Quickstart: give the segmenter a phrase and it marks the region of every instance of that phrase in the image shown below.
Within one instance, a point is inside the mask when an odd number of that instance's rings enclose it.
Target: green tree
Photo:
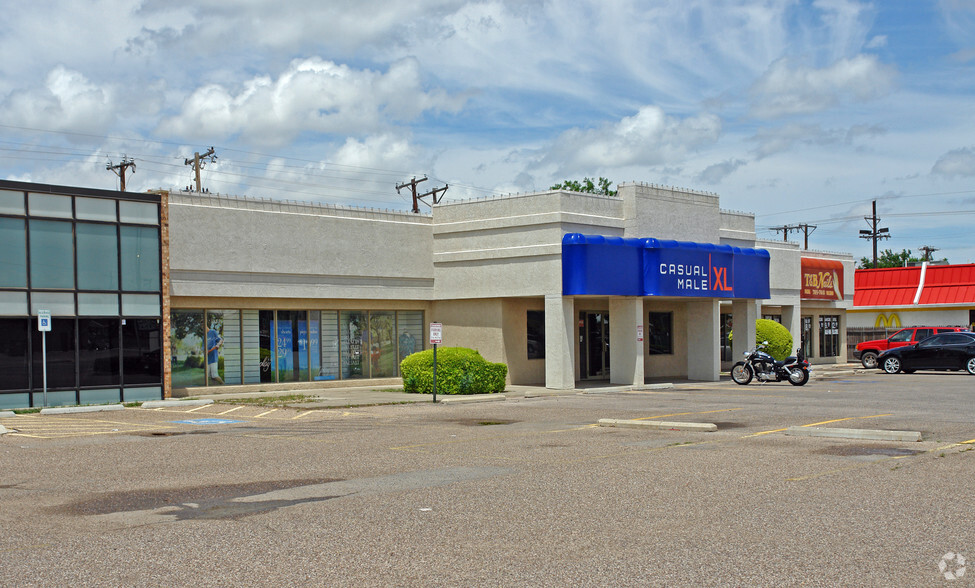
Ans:
[[[894,253],[891,249],[887,249],[878,255],[878,260],[876,268],[881,268],[904,267],[909,262],[920,262],[922,259],[912,256],[911,250],[904,249],[899,253]],[[862,257],[859,262],[859,268],[874,268],[871,258],[866,257]]]
[[[608,178],[600,177],[596,181],[586,176],[581,182],[577,180],[566,180],[551,187],[552,190],[565,190],[577,192],[588,193],[612,196],[617,196],[617,190],[610,190],[612,183]]]

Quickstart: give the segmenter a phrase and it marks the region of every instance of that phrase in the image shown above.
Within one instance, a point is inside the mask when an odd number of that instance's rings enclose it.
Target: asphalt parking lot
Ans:
[[[11,433],[0,437],[0,585],[257,585],[458,586],[873,585],[934,586],[971,584],[959,555],[975,557],[975,521],[970,488],[975,458],[975,379],[963,373],[924,373],[892,376],[870,372],[811,382],[801,389],[785,384],[739,386],[726,382],[635,392],[596,393],[466,404],[420,404],[308,410],[227,404],[64,415],[24,415],[0,420]],[[921,431],[920,443],[794,436],[787,427],[820,427]],[[609,428],[596,425],[603,418],[716,423],[717,432]]]

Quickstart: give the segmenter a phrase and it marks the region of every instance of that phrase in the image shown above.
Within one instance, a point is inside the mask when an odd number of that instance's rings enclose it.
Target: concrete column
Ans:
[[[737,299],[732,301],[733,323],[732,358],[733,362],[741,361],[744,353],[749,350],[755,345],[756,337],[756,321],[760,316],[760,301],[752,299]]]
[[[637,341],[637,327],[644,324],[642,298],[610,298],[609,303],[610,331],[610,383],[621,385],[642,385],[644,381],[643,341]]]
[[[782,305],[782,323],[789,331],[793,338],[793,344],[790,353],[793,354],[800,344],[800,340],[802,335],[801,328],[801,323],[799,307],[795,305]]]
[[[720,350],[719,346],[720,326],[720,316],[719,301],[715,299],[687,302],[687,377],[692,380],[713,381],[718,381],[720,376]],[[737,315],[735,316],[734,341],[739,339]],[[754,320],[752,320],[752,340],[754,340]]]
[[[575,334],[574,305],[574,297],[564,297],[560,295],[545,295],[545,358],[546,388],[553,389],[566,390],[575,388],[574,345]]]

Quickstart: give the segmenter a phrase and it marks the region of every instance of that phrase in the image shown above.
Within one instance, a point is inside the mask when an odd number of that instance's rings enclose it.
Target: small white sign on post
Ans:
[[[430,344],[442,344],[442,323],[430,323]]]
[[[38,331],[45,332],[49,332],[52,330],[51,325],[51,316],[50,311],[46,310],[38,310]]]
[[[644,341],[644,329],[643,325],[637,325],[637,341],[640,342]]]

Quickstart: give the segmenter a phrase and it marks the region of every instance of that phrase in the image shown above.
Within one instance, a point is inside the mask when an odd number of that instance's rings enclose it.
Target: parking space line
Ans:
[[[857,417],[848,417],[801,425],[801,427],[812,427],[832,423],[850,420],[876,418],[888,416],[892,416],[892,412],[887,414],[885,414]],[[786,431],[789,427],[765,431],[743,436],[742,438],[748,438],[761,436],[773,433]]]
[[[195,408],[188,410],[184,412],[190,413],[195,412],[199,410],[201,410],[210,406],[211,405],[202,405]]]
[[[277,411],[279,409],[272,409],[270,410],[259,414],[254,418],[259,418]]]
[[[296,420],[303,417],[308,415],[308,414],[320,412],[322,411],[312,410],[308,410],[310,411],[304,411],[297,415],[291,418],[293,419],[290,420]]]
[[[244,408],[244,406],[242,405],[227,410],[222,412],[218,413],[218,416],[228,414],[237,410]]]

